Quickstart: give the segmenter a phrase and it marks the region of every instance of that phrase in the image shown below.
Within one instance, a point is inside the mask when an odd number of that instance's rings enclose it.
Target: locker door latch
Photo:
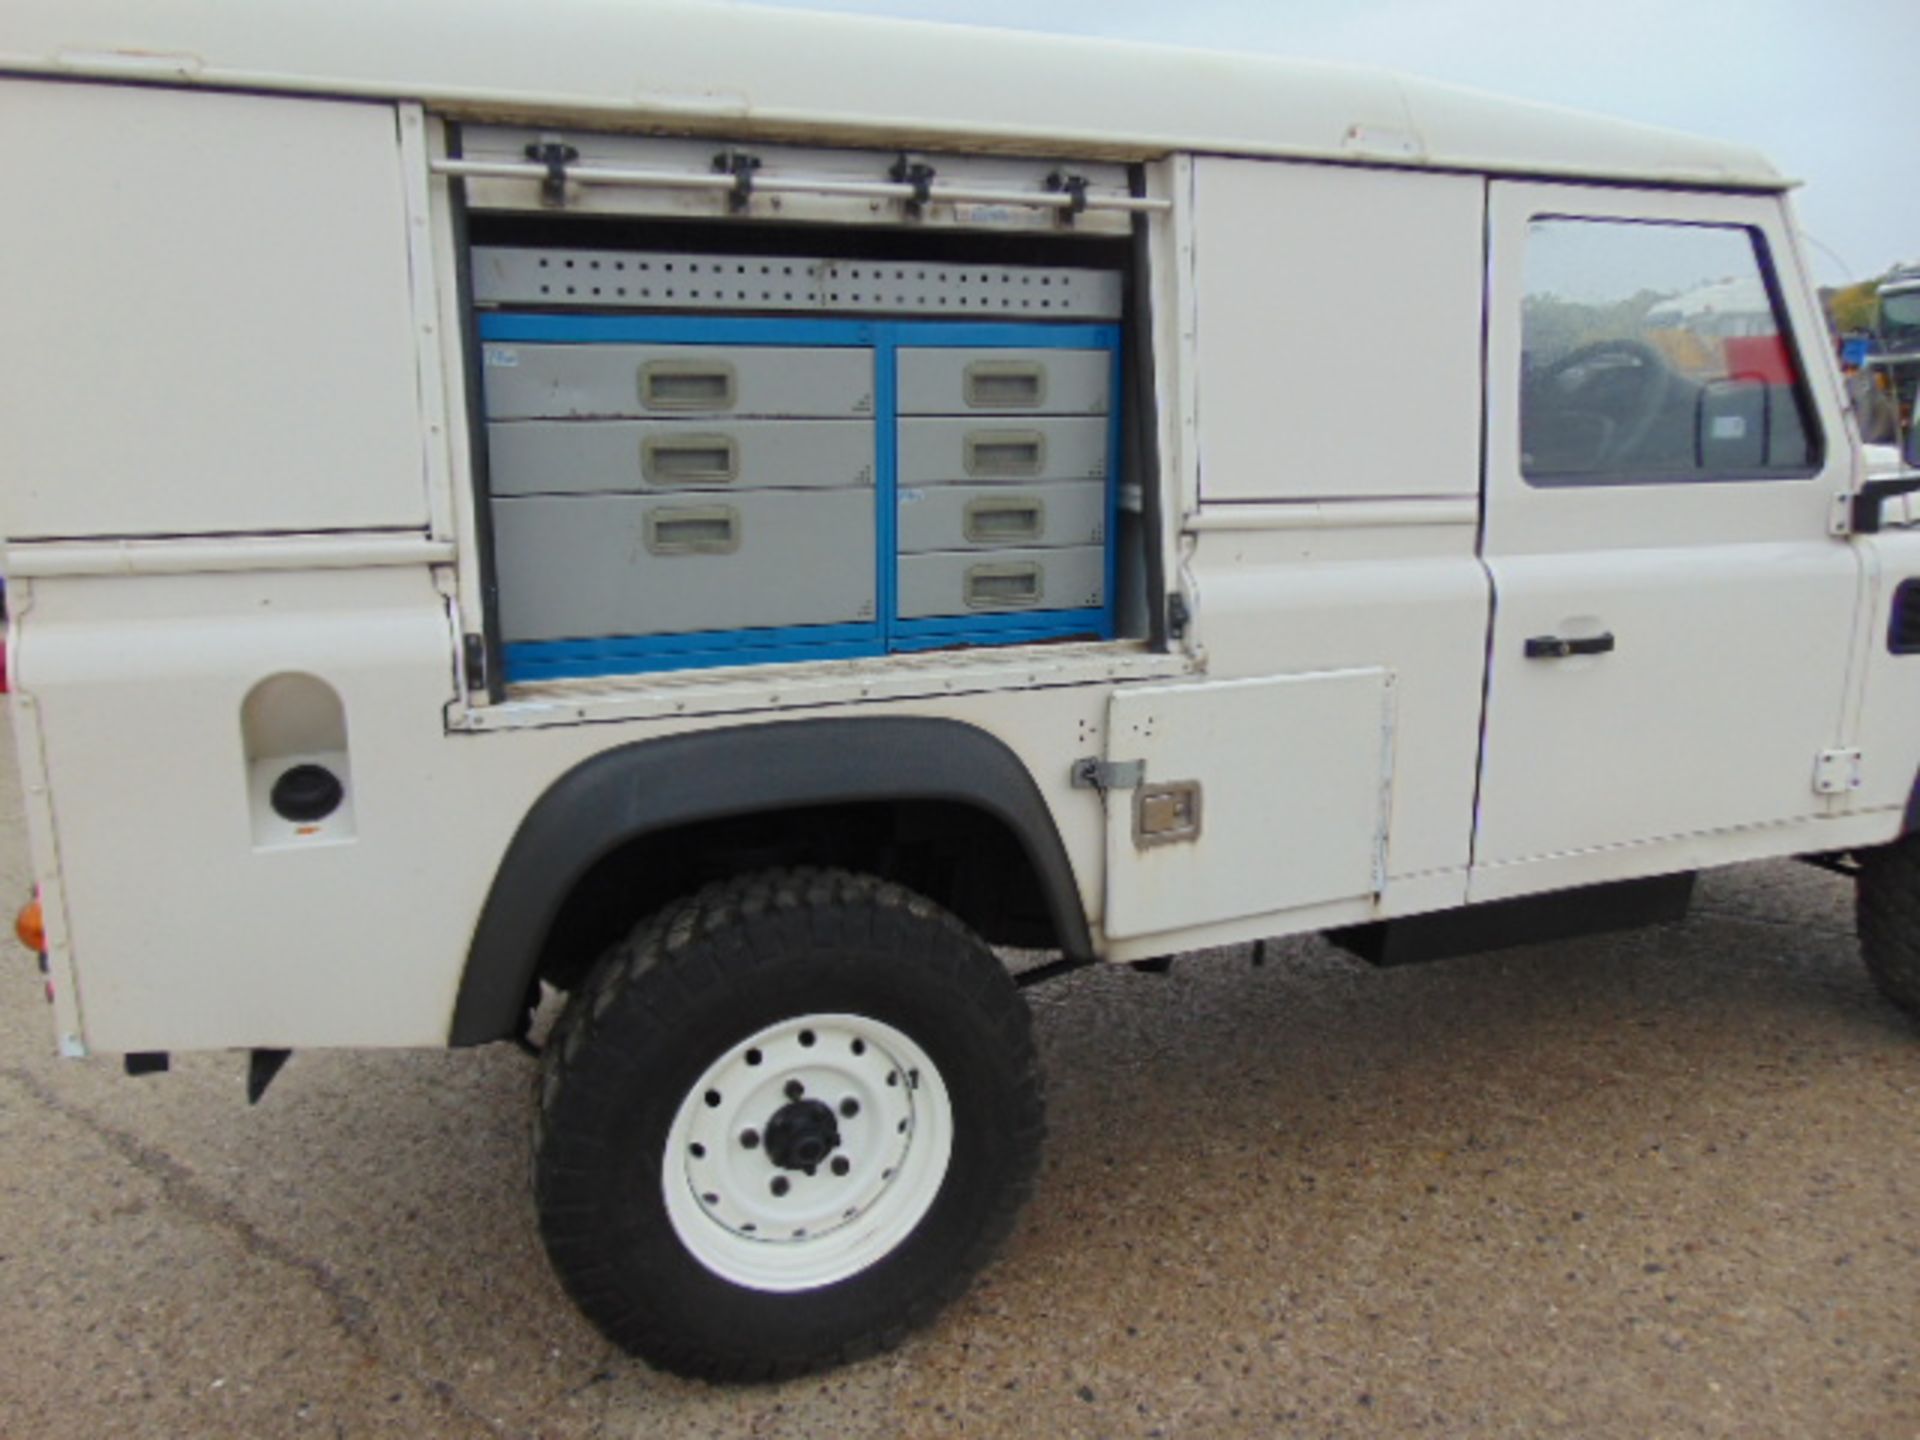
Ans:
[[[1071,782],[1074,788],[1093,789],[1104,795],[1112,789],[1133,789],[1143,784],[1145,769],[1145,760],[1117,761],[1105,761],[1095,757],[1084,757],[1074,762],[1071,773]]]
[[[551,207],[565,206],[566,166],[580,158],[578,148],[551,136],[544,136],[538,141],[529,143],[523,148],[526,158],[547,167],[541,190],[542,203]]]
[[[912,161],[903,151],[889,169],[889,177],[893,182],[913,186],[913,196],[903,202],[905,216],[910,219],[920,219],[931,197],[931,186],[936,174],[936,168],[924,162]]]
[[[1135,793],[1133,837],[1137,849],[1199,839],[1202,820],[1202,785],[1196,779],[1140,787]]]
[[[734,184],[728,195],[729,213],[740,214],[747,210],[753,191],[755,172],[763,166],[760,157],[729,148],[713,156],[712,167],[715,172],[732,176]]]
[[[1047,178],[1045,183],[1048,190],[1057,193],[1064,192],[1069,198],[1069,205],[1058,214],[1062,224],[1072,226],[1076,217],[1085,212],[1088,204],[1087,194],[1089,182],[1086,176],[1062,171],[1053,171]]]

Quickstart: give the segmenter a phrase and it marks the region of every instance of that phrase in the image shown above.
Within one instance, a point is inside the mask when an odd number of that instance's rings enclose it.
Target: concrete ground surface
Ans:
[[[114,1060],[58,1062],[32,961],[16,950],[0,978],[0,1437],[135,1436],[1577,1436],[1910,1437],[1920,1434],[1920,1035],[1876,996],[1855,957],[1846,882],[1785,862],[1708,876],[1684,925],[1391,972],[1369,971],[1313,939],[1285,943],[1258,969],[1244,947],[1183,959],[1167,977],[1101,970],[1033,991],[1050,1083],[1051,1142],[1037,1194],[1003,1259],[955,1308],[893,1355],[787,1385],[722,1390],[660,1376],[610,1350],[569,1308],[540,1255],[525,1183],[530,1062],[518,1052],[297,1054],[260,1108],[244,1105],[241,1056],[177,1056],[172,1074],[129,1081]],[[0,896],[23,896],[28,881],[10,762],[0,799]]]

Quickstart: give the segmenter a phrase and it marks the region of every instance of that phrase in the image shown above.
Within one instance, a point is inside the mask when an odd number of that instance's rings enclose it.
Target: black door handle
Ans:
[[[1525,654],[1527,658],[1561,658],[1580,655],[1599,655],[1615,650],[1615,637],[1610,631],[1593,637],[1569,639],[1551,635],[1531,637],[1525,641]]]

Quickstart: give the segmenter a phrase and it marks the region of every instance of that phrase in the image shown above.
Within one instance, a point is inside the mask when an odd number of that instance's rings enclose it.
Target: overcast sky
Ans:
[[[1900,261],[1920,258],[1920,0],[1376,0],[827,0],[762,0],[792,8],[830,9],[1134,39],[1377,65],[1500,93],[1556,103],[1754,145],[1786,173],[1806,182],[1795,200],[1818,277],[1824,284],[1867,278]]]

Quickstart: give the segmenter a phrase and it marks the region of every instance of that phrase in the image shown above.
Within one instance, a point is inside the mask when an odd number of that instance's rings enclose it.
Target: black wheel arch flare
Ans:
[[[1000,820],[1020,841],[1067,955],[1092,959],[1093,945],[1075,878],[1051,812],[1023,762],[1001,740],[970,724],[933,717],[878,717],[867,719],[809,719],[738,726],[630,743],[594,755],[560,776],[530,808],[510,842],[480,914],[455,1003],[448,1043],[454,1047],[486,1043],[516,1034],[545,938],[573,887],[595,862],[629,840],[692,823],[836,803],[939,800],[969,805]]]

